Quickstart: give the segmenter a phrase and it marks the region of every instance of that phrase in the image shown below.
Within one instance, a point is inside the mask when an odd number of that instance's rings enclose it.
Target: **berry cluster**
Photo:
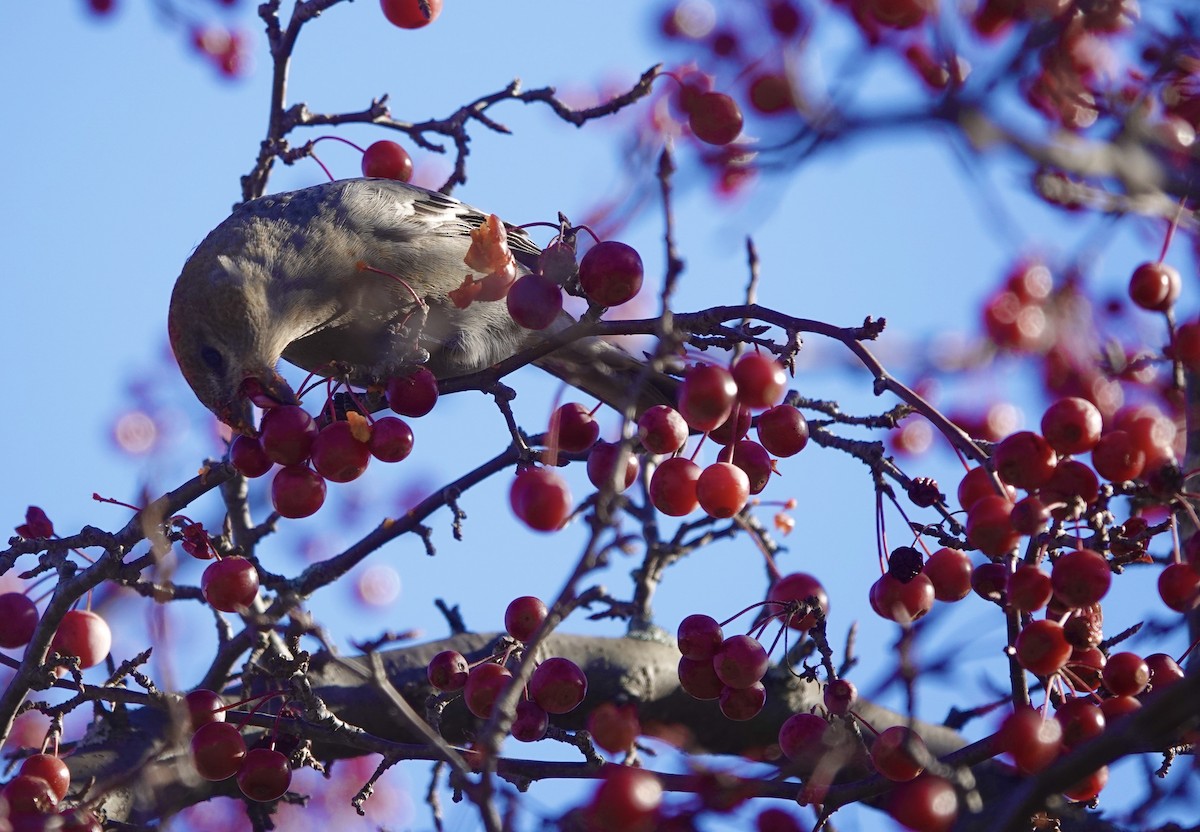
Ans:
[[[517,706],[510,733],[519,742],[535,742],[545,737],[550,725],[550,716],[568,713],[580,705],[587,693],[587,676],[572,660],[555,655],[539,662]],[[463,655],[453,650],[441,651],[427,665],[427,678],[434,688],[448,694],[461,694],[467,709],[479,719],[488,719],[492,714],[497,699],[514,678],[506,663],[520,657],[520,647],[512,645],[471,665]],[[535,596],[521,596],[509,603],[504,618],[506,631],[517,643],[526,644],[539,632],[549,613],[545,604]],[[621,747],[624,728],[617,719],[606,731],[608,744],[621,750],[632,743],[632,739]]]
[[[776,457],[790,457],[800,452],[809,442],[809,429],[804,415],[791,404],[776,404],[783,396],[786,379],[782,366],[773,358],[754,351],[740,358],[730,369],[698,363],[688,371],[680,388],[678,409],[662,404],[647,409],[638,420],[638,445],[643,457],[667,456],[658,462],[649,483],[650,504],[667,516],[682,517],[700,508],[713,519],[730,518],[742,511],[752,495],[762,492],[775,470]],[[599,429],[592,412],[580,403],[568,403],[557,409],[550,420],[549,447],[571,453],[587,452],[587,475],[597,489],[616,487],[619,492],[631,487],[643,463],[638,453],[624,453],[624,469],[618,474],[616,467],[622,459],[621,444],[598,441]],[[510,488],[510,505],[515,515],[535,531],[559,530],[570,515],[573,499],[563,478],[548,468],[528,467],[519,471]],[[693,458],[680,455],[692,430],[705,434],[721,447],[717,461],[703,468]],[[756,420],[758,442],[746,438],[754,422],[753,410],[760,410]]]
[[[706,614],[692,614],[682,620],[677,631],[677,642],[681,655],[678,667],[680,686],[690,695],[699,700],[718,700],[721,712],[733,721],[748,721],[761,711],[766,701],[766,690],[762,682],[769,666],[769,652],[754,635],[740,634],[726,637],[719,622]],[[763,619],[752,630],[760,636],[774,622],[780,624],[780,634],[789,628],[805,633],[824,620],[829,610],[828,596],[821,584],[812,576],[804,573],[794,573],[780,578],[772,585],[766,600],[748,609],[763,609]]]
[[[238,435],[230,445],[230,461],[244,476],[252,478],[263,476],[276,464],[281,465],[271,484],[271,498],[274,509],[285,518],[302,518],[314,514],[325,502],[327,481],[342,483],[353,481],[364,473],[372,457],[384,462],[400,462],[410,454],[413,446],[413,432],[406,422],[393,416],[368,419],[353,411],[319,429],[316,420],[299,405],[281,405],[264,411],[258,437]],[[422,368],[406,376],[393,378],[388,382],[386,393],[389,406],[400,415],[418,417],[431,411],[438,397],[437,381],[427,369]]]
[[[206,780],[215,782],[235,777],[239,790],[247,799],[258,802],[270,802],[280,799],[287,791],[291,782],[291,766],[287,756],[276,748],[275,739],[249,750],[239,728],[226,720],[226,706],[218,693],[204,689],[198,689],[186,694],[185,701],[192,731],[190,754],[197,773]]]
[[[81,670],[98,665],[108,656],[112,643],[111,629],[103,618],[90,610],[71,610],[65,613],[51,641],[50,649],[62,656],[78,658]],[[40,619],[35,602],[22,592],[0,593],[0,648],[11,649],[26,646],[32,638]]]
[[[71,776],[68,766],[57,755],[38,753],[27,757],[22,763],[16,776],[1,787],[0,792],[5,807],[6,827],[14,830],[53,829],[63,832],[100,832],[102,825],[94,813],[81,806],[61,806],[71,785]]]

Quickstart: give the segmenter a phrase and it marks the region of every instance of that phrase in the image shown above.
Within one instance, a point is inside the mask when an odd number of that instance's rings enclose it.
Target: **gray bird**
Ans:
[[[200,401],[224,422],[241,433],[254,434],[251,403],[297,403],[296,395],[275,369],[281,357],[306,370],[363,385],[381,381],[428,353],[425,365],[439,380],[467,374],[492,366],[546,337],[515,324],[504,301],[474,302],[464,309],[456,308],[448,296],[470,270],[464,264],[472,230],[486,221],[486,215],[448,196],[392,180],[347,179],[249,201],[240,206],[202,241],[185,264],[172,293],[168,320],[169,339],[181,371]],[[643,365],[619,348],[594,337],[573,342],[535,362],[541,367],[611,405],[623,407]],[[637,412],[658,403],[674,404],[674,379],[658,373],[635,395]],[[508,241],[522,275],[535,267],[539,249],[523,231],[508,226]],[[565,312],[547,332],[560,330],[573,321]],[[429,306],[423,322],[414,294]],[[363,270],[363,263],[388,275]]]

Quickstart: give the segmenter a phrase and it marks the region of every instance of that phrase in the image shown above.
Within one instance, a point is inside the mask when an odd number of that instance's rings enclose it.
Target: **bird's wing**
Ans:
[[[353,179],[341,184],[341,204],[347,224],[360,233],[368,233],[382,242],[409,244],[413,241],[453,240],[455,245],[450,248],[455,252],[464,251],[469,243],[469,232],[487,222],[486,214],[450,196],[393,180],[379,179]],[[517,260],[530,269],[535,268],[540,249],[523,229],[506,223],[509,246]]]

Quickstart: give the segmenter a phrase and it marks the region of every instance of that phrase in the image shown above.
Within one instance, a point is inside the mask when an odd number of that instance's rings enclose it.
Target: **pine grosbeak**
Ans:
[[[350,178],[244,203],[202,241],[185,264],[172,293],[168,323],[170,341],[180,369],[200,401],[221,420],[240,432],[254,434],[251,404],[297,403],[296,395],[275,369],[280,357],[311,372],[363,385],[381,381],[422,361],[440,379],[467,374],[493,365],[545,337],[515,324],[504,301],[475,302],[458,309],[449,297],[470,270],[464,264],[472,230],[487,221],[484,214],[450,197],[396,181]],[[574,342],[538,360],[536,364],[610,404],[624,404],[642,365],[634,357],[600,339],[590,338]],[[521,275],[534,267],[540,250],[521,230],[508,227],[508,241]],[[638,412],[655,403],[673,403],[673,379],[659,375],[637,397]],[[573,322],[565,312],[550,332]],[[423,321],[414,294],[429,306]]]

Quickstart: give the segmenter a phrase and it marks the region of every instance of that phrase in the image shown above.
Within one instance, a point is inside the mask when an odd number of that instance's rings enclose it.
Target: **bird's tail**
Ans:
[[[647,369],[647,364],[619,347],[594,336],[575,341],[537,360],[536,365],[566,382],[597,398],[621,412],[633,403],[635,418],[654,405],[676,406],[679,380],[665,373]]]

